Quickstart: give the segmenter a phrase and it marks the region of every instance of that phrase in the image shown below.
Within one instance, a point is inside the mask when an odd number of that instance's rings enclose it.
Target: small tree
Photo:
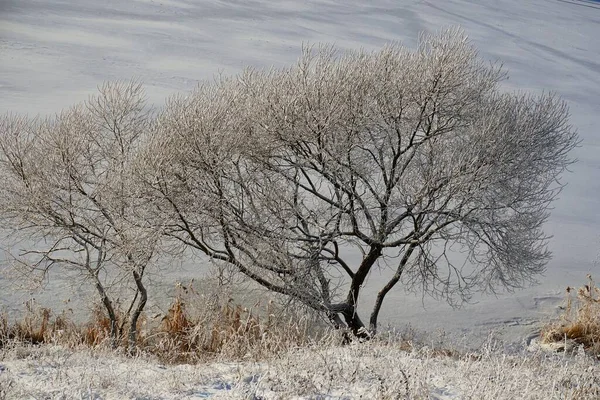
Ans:
[[[15,259],[27,273],[46,274],[55,266],[80,272],[94,284],[111,323],[110,335],[114,344],[123,331],[125,321],[129,315],[129,340],[131,345],[135,344],[137,321],[148,299],[143,280],[144,273],[154,254],[157,236],[152,229],[140,223],[147,218],[143,216],[144,204],[131,167],[141,140],[148,131],[150,122],[140,84],[133,82],[106,84],[99,88],[100,94],[50,119],[30,119],[9,114],[0,121],[0,215],[3,220],[3,228],[11,231],[14,238],[24,240],[19,246],[26,246]],[[120,326],[114,297],[132,281],[135,294]]]
[[[468,298],[476,290],[516,289],[542,272],[550,256],[542,227],[548,216],[548,207],[562,186],[556,180],[571,162],[567,154],[579,141],[569,124],[566,104],[551,93],[538,96],[502,93],[497,84],[506,77],[500,66],[482,61],[461,31],[451,30],[436,36],[423,36],[416,51],[393,45],[373,53],[350,53],[339,58],[332,48],[307,49],[295,67],[265,72],[248,71],[236,77],[201,86],[188,97],[173,97],[158,119],[152,144],[147,150],[146,179],[160,214],[169,214],[168,235],[201,252],[232,265],[267,289],[287,295],[330,316],[337,325],[347,325],[356,335],[367,336],[376,332],[379,312],[387,294],[400,282],[452,302]],[[366,327],[356,309],[368,276],[374,267],[395,264],[393,276],[380,287]]]

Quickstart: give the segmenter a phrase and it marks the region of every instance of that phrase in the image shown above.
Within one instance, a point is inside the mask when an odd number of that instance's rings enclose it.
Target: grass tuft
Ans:
[[[593,280],[590,274],[588,276],[588,283],[581,287],[576,292],[577,294],[574,300],[573,295],[574,289],[569,287],[566,290],[566,307],[559,321],[548,325],[541,333],[541,342],[548,344],[571,341],[578,346],[582,346],[587,353],[600,357],[600,289]]]

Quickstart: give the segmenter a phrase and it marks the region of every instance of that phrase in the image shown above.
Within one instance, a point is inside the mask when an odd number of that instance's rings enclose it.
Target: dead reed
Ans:
[[[600,289],[593,280],[590,274],[588,276],[588,283],[576,290],[576,298],[573,298],[574,289],[569,287],[566,290],[566,306],[560,320],[550,324],[542,330],[541,337],[541,343],[559,343],[568,340],[582,346],[587,353],[600,357]]]
[[[292,312],[292,307],[278,306],[275,301],[256,302],[249,307],[238,303],[230,297],[208,293],[201,294],[190,285],[185,287],[178,285],[177,293],[169,309],[161,319],[150,319],[144,314],[139,322],[137,351],[157,356],[164,363],[191,363],[219,359],[264,359],[290,349],[313,343],[326,337],[328,330],[315,316],[303,310]],[[93,308],[88,321],[83,323],[75,323],[68,313],[54,314],[50,309],[42,307],[31,301],[26,304],[26,309],[21,317],[11,321],[6,314],[0,314],[0,347],[10,341],[37,345],[50,343],[63,345],[72,348],[80,346],[95,348],[101,346],[126,347],[126,333],[121,320],[117,341],[110,341],[111,321],[99,306]],[[119,321],[123,314],[119,313]]]

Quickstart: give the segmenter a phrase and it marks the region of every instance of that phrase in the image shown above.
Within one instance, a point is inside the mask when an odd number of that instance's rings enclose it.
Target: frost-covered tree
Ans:
[[[567,154],[579,141],[569,122],[566,104],[553,94],[534,95],[506,93],[498,86],[506,75],[500,66],[483,61],[461,31],[450,30],[438,35],[423,36],[416,52],[394,44],[374,53],[354,52],[340,56],[331,48],[306,49],[296,66],[282,70],[250,71],[201,86],[187,97],[172,97],[158,119],[151,146],[145,151],[146,179],[158,211],[170,221],[165,233],[214,259],[230,264],[261,285],[329,315],[336,324],[348,326],[357,336],[376,333],[379,312],[387,294],[400,282],[453,302],[467,298],[476,290],[517,289],[543,271],[550,256],[543,228],[550,204],[561,188],[558,177],[572,161]],[[367,324],[362,321],[356,309],[371,270],[385,266],[395,271],[388,281],[381,284]]]
[[[155,254],[160,233],[219,262],[229,264],[259,284],[325,314],[338,326],[347,326],[359,337],[376,333],[378,317],[386,296],[399,282],[453,302],[468,298],[474,291],[518,288],[542,271],[550,256],[542,228],[550,205],[561,188],[559,176],[572,161],[568,155],[579,139],[569,124],[567,106],[553,94],[537,96],[505,93],[498,87],[505,74],[499,66],[482,61],[461,31],[451,30],[435,36],[423,36],[417,51],[391,45],[376,53],[354,52],[340,56],[331,48],[307,49],[295,66],[283,70],[253,71],[202,85],[187,97],[173,96],[156,118],[146,112],[139,84],[107,84],[100,89],[100,95],[51,119],[31,119],[7,115],[0,122],[0,212],[4,228],[33,243],[18,259],[31,271],[47,272],[51,266],[68,267],[84,273],[94,283],[112,323],[111,334],[116,339],[120,330],[111,282],[132,282],[133,296],[128,312],[131,345],[135,342],[137,321],[148,299],[142,277]],[[393,268],[388,281],[380,286],[367,325],[359,318],[358,305],[369,274],[377,267]]]
[[[3,230],[9,230],[12,237],[19,240],[15,260],[27,274],[48,274],[52,268],[61,268],[80,273],[94,285],[111,322],[110,335],[114,342],[123,331],[128,318],[129,344],[135,344],[138,319],[147,301],[147,294],[143,279],[145,270],[153,258],[158,236],[155,230],[142,222],[148,220],[143,214],[145,201],[140,195],[140,187],[134,175],[132,166],[141,141],[148,130],[151,120],[146,108],[143,90],[138,82],[106,84],[100,87],[98,95],[51,118],[30,118],[13,115],[5,115],[0,122],[0,216]],[[115,298],[132,290],[129,309],[119,317]]]

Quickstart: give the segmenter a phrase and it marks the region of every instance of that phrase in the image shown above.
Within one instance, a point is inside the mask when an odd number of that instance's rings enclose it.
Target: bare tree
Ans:
[[[347,325],[356,335],[367,336],[376,332],[379,312],[387,294],[400,282],[452,302],[464,300],[476,290],[493,291],[500,287],[516,289],[542,272],[550,256],[542,227],[548,216],[548,207],[561,188],[558,177],[572,161],[567,155],[579,140],[569,124],[566,104],[551,93],[539,96],[503,93],[498,84],[507,76],[500,66],[483,62],[460,30],[450,30],[434,36],[423,36],[416,52],[394,44],[374,53],[359,52],[338,56],[332,48],[307,49],[295,66],[285,70],[247,71],[238,76],[203,85],[187,97],[172,97],[158,119],[150,148],[146,149],[146,182],[158,211],[169,218],[166,233],[215,260],[226,261],[266,288],[291,297],[330,316],[336,325]],[[394,264],[394,275],[380,287],[366,327],[356,311],[361,292],[373,267]]]
[[[100,94],[52,118],[36,120],[7,114],[0,122],[0,183],[3,190],[0,199],[0,211],[4,229],[9,229],[15,238],[26,239],[27,246],[15,258],[28,272],[46,274],[55,266],[81,272],[94,284],[111,323],[110,335],[114,344],[124,329],[125,322],[129,315],[129,341],[132,346],[136,339],[138,319],[147,301],[147,293],[143,281],[144,273],[153,257],[158,236],[149,226],[139,223],[148,219],[143,214],[145,200],[141,196],[131,167],[141,140],[147,132],[151,120],[145,105],[144,95],[140,83],[108,83],[99,88]],[[117,287],[126,286],[131,281],[134,292],[131,303],[120,324],[114,298],[119,294]]]

